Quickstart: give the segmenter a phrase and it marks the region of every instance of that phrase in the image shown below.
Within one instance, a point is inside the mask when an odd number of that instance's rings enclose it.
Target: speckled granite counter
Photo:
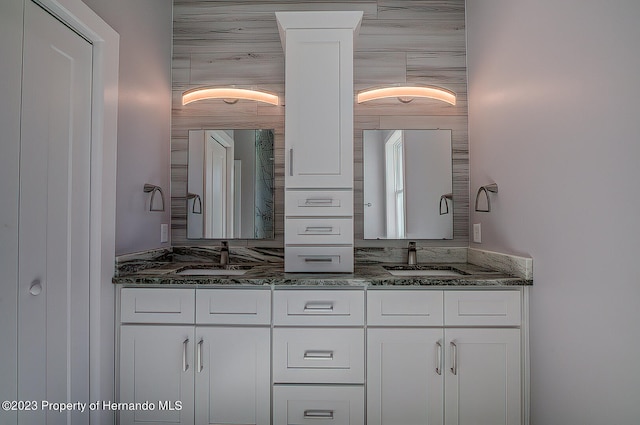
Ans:
[[[461,276],[393,276],[380,264],[356,264],[354,273],[285,273],[282,263],[253,263],[243,262],[242,266],[252,266],[242,275],[221,275],[209,276],[176,274],[181,270],[188,268],[210,268],[215,263],[189,262],[166,262],[154,260],[143,265],[138,262],[138,269],[121,270],[117,277],[112,278],[114,283],[127,285],[187,285],[240,286],[367,286],[372,287],[397,286],[522,286],[531,285],[532,281],[516,277],[470,264],[462,263],[447,263],[431,264],[427,266],[461,273]],[[383,264],[388,268],[394,264]]]

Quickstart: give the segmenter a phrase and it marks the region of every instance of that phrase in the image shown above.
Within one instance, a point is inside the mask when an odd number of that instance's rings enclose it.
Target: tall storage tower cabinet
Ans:
[[[286,59],[285,88],[285,150],[285,272],[353,272],[353,42],[362,18],[362,11],[342,11],[338,12],[275,12]]]

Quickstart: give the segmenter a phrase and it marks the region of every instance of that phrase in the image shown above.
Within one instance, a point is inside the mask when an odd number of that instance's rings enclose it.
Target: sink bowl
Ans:
[[[445,277],[457,277],[469,274],[449,266],[432,266],[410,265],[405,265],[399,266],[382,266],[386,271],[395,276],[422,276]]]
[[[230,276],[243,275],[252,268],[251,266],[235,265],[228,265],[224,266],[220,265],[205,265],[201,266],[186,266],[175,273],[179,275],[196,276]]]

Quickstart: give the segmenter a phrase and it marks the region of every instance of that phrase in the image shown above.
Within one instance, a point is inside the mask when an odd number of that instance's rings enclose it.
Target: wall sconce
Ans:
[[[490,198],[488,192],[494,193],[498,193],[498,185],[495,183],[493,183],[488,185],[482,186],[478,189],[475,202],[475,212],[490,212],[491,210]],[[487,203],[487,209],[479,209],[478,204],[479,199],[481,192],[484,192],[486,197]]]
[[[406,85],[404,86],[391,86],[369,89],[362,91],[357,94],[357,102],[361,103],[374,100],[388,98],[396,98],[403,103],[410,103],[415,97],[429,98],[443,101],[452,105],[456,105],[456,94],[452,91],[435,86],[419,85]]]
[[[150,206],[149,211],[154,212],[165,212],[165,202],[163,193],[162,189],[158,186],[146,183],[143,189],[145,193],[151,193]],[[154,200],[155,196],[159,191],[161,198],[161,208],[154,208]]]
[[[441,196],[440,198],[439,213],[440,215],[444,215],[449,213],[448,200],[453,200],[453,195],[452,193],[448,193]],[[443,213],[443,202],[445,207],[445,211]]]
[[[188,193],[186,197],[188,201],[189,200],[193,199],[192,212],[194,214],[202,214],[202,203],[201,198],[198,194]],[[198,208],[196,208],[196,205],[198,205]]]
[[[257,101],[267,103],[275,106],[279,106],[279,98],[277,95],[267,92],[247,89],[233,88],[208,88],[206,87],[189,90],[183,93],[182,100],[182,104],[185,105],[196,101],[210,99],[222,99],[225,103],[234,104],[240,99]]]

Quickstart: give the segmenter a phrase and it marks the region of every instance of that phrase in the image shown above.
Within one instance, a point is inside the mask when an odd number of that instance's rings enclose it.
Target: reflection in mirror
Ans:
[[[363,130],[364,169],[364,239],[453,239],[452,167],[451,130]]]
[[[246,239],[270,239],[274,237],[274,130],[189,130],[187,201],[187,238],[192,239],[212,238],[217,239],[241,238]]]

